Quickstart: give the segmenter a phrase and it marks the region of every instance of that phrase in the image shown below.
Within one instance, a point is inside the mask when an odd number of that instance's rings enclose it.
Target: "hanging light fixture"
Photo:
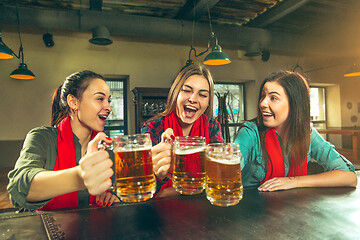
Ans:
[[[248,57],[253,57],[262,55],[261,54],[261,52],[260,47],[258,42],[254,41],[255,42],[251,42],[247,44],[246,49],[246,53],[244,55]]]
[[[211,53],[208,54],[205,58],[203,63],[207,65],[225,65],[231,63],[231,61],[229,57],[228,57],[226,53],[222,52],[222,48],[221,47],[218,43],[218,41],[214,33],[212,32],[210,37],[215,39],[215,45],[212,49]]]
[[[196,58],[204,54],[209,51],[210,47],[210,42],[215,39],[215,45],[212,49],[211,53],[208,54],[205,58],[203,62],[204,64],[209,65],[222,65],[229,64],[231,61],[229,57],[223,52],[221,47],[218,43],[218,42],[217,38],[212,29],[210,13],[208,5],[207,6],[209,21],[210,30],[211,32],[210,37],[208,40],[208,45],[206,50],[198,54],[197,55],[196,50],[193,45],[194,39],[193,41],[194,36],[195,18],[195,7],[196,1],[194,1],[194,11],[192,31],[192,43],[189,52],[189,57],[185,64],[182,68],[181,71],[185,68],[193,64],[194,64],[194,62],[191,58],[191,52],[193,51]]]
[[[28,80],[36,78],[35,77],[35,75],[28,69],[26,64],[24,62],[24,56],[23,49],[20,32],[20,27],[18,9],[16,4],[17,25],[20,44],[20,46],[18,55],[3,42],[1,38],[1,30],[0,33],[0,59],[10,59],[14,56],[19,59],[21,58],[21,62],[19,65],[19,67],[10,74],[10,77],[14,79]]]
[[[103,25],[99,25],[92,29],[92,38],[90,39],[89,40],[90,43],[97,45],[109,45],[113,43],[113,42],[110,38],[110,33],[108,29],[104,26]]]
[[[360,68],[359,64],[354,63],[346,72],[344,75],[345,77],[349,77],[360,76]]]
[[[210,12],[208,4],[207,3],[208,16],[209,24],[211,33],[210,38],[208,42],[208,48],[209,50],[209,46],[210,40],[214,39],[215,41],[215,45],[212,49],[211,53],[206,56],[203,63],[207,65],[223,65],[231,63],[231,61],[229,57],[223,52],[221,47],[218,43],[218,40],[212,28]]]
[[[11,49],[7,47],[5,43],[2,41],[1,28],[0,30],[0,59],[9,59],[13,58],[13,53]]]

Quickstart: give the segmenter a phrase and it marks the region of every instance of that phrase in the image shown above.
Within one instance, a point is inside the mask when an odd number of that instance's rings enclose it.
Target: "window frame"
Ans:
[[[110,131],[113,130],[123,130],[125,136],[126,135],[127,135],[129,131],[128,130],[128,110],[127,103],[128,91],[128,87],[129,75],[103,75],[107,83],[108,82],[122,82],[123,84],[123,114],[124,124],[122,125],[109,126],[105,125],[104,130],[105,133],[109,136],[110,136]],[[112,92],[112,90],[110,87],[110,92]],[[108,120],[106,121],[110,121],[112,120]]]

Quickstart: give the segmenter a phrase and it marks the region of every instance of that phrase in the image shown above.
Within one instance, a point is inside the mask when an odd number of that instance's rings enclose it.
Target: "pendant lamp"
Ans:
[[[355,62],[346,72],[344,75],[345,77],[349,77],[360,76],[360,68],[359,64],[355,64]]]
[[[208,16],[210,31],[211,31],[210,38],[208,42],[208,48],[209,50],[209,46],[210,40],[215,39],[215,45],[212,49],[211,53],[208,54],[205,58],[203,62],[204,64],[209,65],[225,65],[231,63],[231,61],[229,57],[223,52],[221,47],[218,43],[218,40],[212,28],[210,12],[209,7],[207,4]]]
[[[7,46],[2,43],[1,38],[0,41],[0,59],[9,59],[13,58],[12,52],[11,51]]]
[[[24,62],[24,55],[20,31],[20,23],[18,9],[16,4],[16,6],[17,25],[20,44],[19,52],[18,55],[3,42],[1,36],[1,28],[0,31],[0,59],[10,59],[14,56],[19,59],[21,58],[21,62],[19,65],[19,67],[10,74],[10,77],[14,79],[29,80],[34,79],[35,75],[28,69],[26,64]]]
[[[7,47],[5,43],[2,41],[1,28],[0,30],[0,59],[9,59],[13,58],[13,53],[11,49]]]
[[[258,42],[250,42],[246,47],[246,53],[244,55],[248,57],[253,57],[262,55],[261,54],[261,52],[260,47]]]
[[[216,44],[212,49],[212,52],[207,55],[203,63],[207,65],[225,65],[231,63],[231,61],[229,57],[228,57],[226,53],[222,52],[222,50],[221,46]]]
[[[194,51],[195,58],[196,57],[198,57],[204,54],[209,51],[211,41],[215,40],[215,45],[212,49],[211,53],[208,54],[205,58],[203,62],[206,65],[222,65],[229,64],[231,61],[227,54],[223,52],[221,47],[218,43],[218,40],[214,33],[212,29],[210,13],[208,4],[207,7],[209,20],[209,24],[211,33],[209,38],[208,41],[208,45],[206,50],[198,54],[197,55],[196,50],[193,46],[193,44],[195,21],[195,9],[196,1],[194,1],[194,6],[193,10],[194,16],[193,16],[192,37],[192,44],[190,48],[189,55],[189,57],[185,64],[182,68],[181,71],[185,68],[195,63],[191,59],[191,52]]]
[[[97,45],[109,45],[113,43],[113,42],[110,38],[110,33],[108,29],[105,26],[99,25],[92,29],[92,38],[88,41],[91,43]]]
[[[18,68],[11,73],[10,76],[11,78],[15,79],[30,80],[35,78],[35,75],[29,70],[28,69],[26,64],[24,63],[20,63]]]

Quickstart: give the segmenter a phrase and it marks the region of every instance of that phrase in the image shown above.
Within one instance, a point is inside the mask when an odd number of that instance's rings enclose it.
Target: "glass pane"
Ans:
[[[111,105],[112,111],[107,119],[106,125],[104,126],[123,126],[124,124],[124,95],[123,82],[121,81],[106,81],[110,88],[111,94]]]
[[[109,130],[106,132],[108,137],[113,138],[114,136],[123,135],[124,135],[124,130],[122,129],[120,130]]]
[[[236,136],[236,133],[240,124],[244,119],[244,97],[243,90],[244,84],[233,84],[229,83],[229,84],[220,83],[214,85],[214,90],[215,94],[214,98],[213,115],[220,123],[222,127],[222,133],[224,140],[226,140],[225,131],[225,126],[227,121],[230,124],[237,125],[229,127],[229,141],[233,141]],[[219,106],[224,99],[225,99],[226,110],[228,115],[227,119],[224,118],[224,114],[220,119],[219,112],[221,113],[221,109]]]
[[[311,87],[310,90],[310,120],[313,121],[326,121],[325,104],[325,88]]]
[[[241,84],[215,84],[214,87],[215,96],[214,97],[213,116],[217,118],[219,111],[219,104],[220,100],[219,97],[223,98],[226,94],[226,108],[228,113],[228,117],[229,123],[240,123],[243,119],[244,121],[244,108],[243,85]]]

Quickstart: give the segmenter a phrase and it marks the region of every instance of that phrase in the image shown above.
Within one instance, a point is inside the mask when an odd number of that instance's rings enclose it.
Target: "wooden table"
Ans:
[[[360,129],[355,129],[337,128],[330,128],[326,129],[317,129],[318,132],[322,134],[334,134],[347,135],[351,135],[352,137],[352,147],[353,145],[352,152],[353,159],[355,162],[359,162],[360,161],[359,157],[360,157],[359,139],[360,135]]]
[[[245,189],[243,200],[236,206],[224,208],[211,205],[204,194],[193,196],[179,196],[168,198],[153,199],[144,203],[128,204],[119,204],[111,207],[101,208],[72,209],[37,213],[6,213],[0,214],[0,239],[96,239],[207,239],[278,239],[360,239],[360,183],[357,188],[303,188],[274,192],[259,192],[253,188]],[[357,178],[360,182],[360,171]]]

